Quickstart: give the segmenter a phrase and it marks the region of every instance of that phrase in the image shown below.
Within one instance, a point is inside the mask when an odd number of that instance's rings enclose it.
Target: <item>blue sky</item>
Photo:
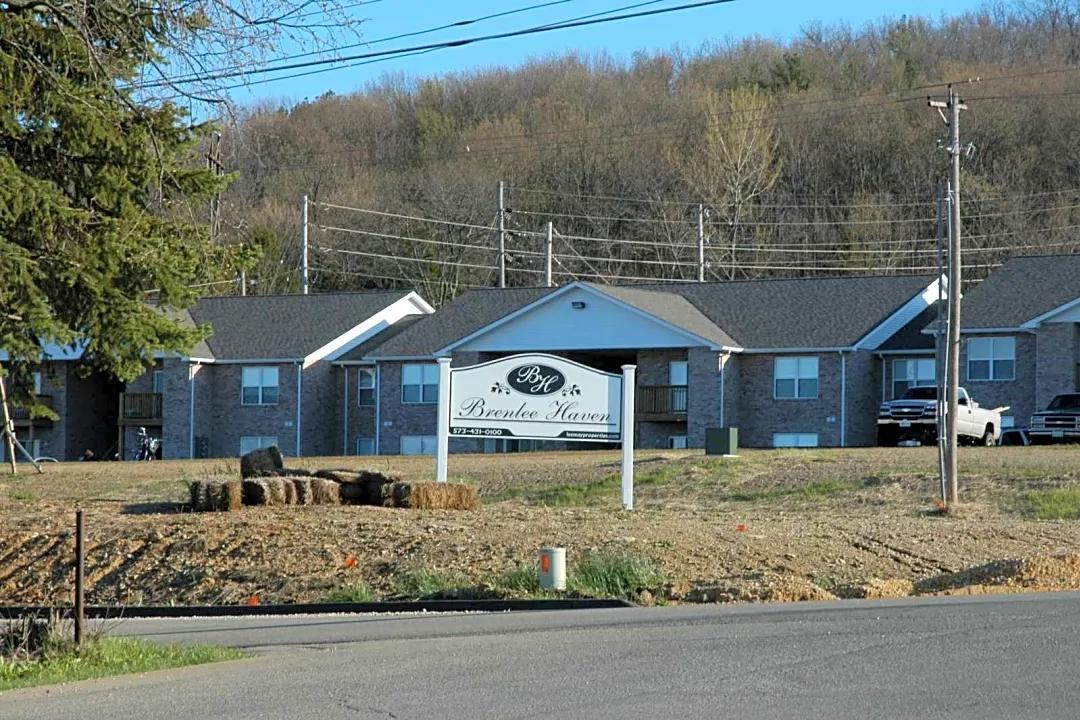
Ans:
[[[493,66],[516,66],[532,58],[574,51],[590,53],[604,51],[618,58],[626,58],[636,51],[654,51],[679,45],[691,51],[710,41],[758,36],[787,39],[812,22],[857,26],[886,17],[921,15],[937,18],[946,10],[953,14],[980,7],[981,1],[905,0],[737,0],[729,3],[650,17],[487,42],[263,84],[234,91],[234,99],[242,104],[261,99],[291,102],[314,98],[325,92],[349,93],[388,73],[404,73],[411,76],[428,76]],[[545,0],[379,0],[364,4],[352,12],[364,19],[362,39],[366,42],[538,4]],[[502,32],[551,23],[635,4],[635,0],[573,0],[553,6],[461,27],[345,51],[353,53],[391,49]],[[682,5],[693,0],[666,0],[638,10]],[[295,48],[283,48],[283,53],[295,52]]]

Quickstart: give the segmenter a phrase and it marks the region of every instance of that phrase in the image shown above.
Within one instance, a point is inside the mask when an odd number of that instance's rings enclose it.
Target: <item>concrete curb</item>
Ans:
[[[637,607],[634,603],[620,599],[586,599],[568,598],[531,600],[525,599],[396,601],[359,603],[325,603],[266,605],[209,606],[86,606],[84,615],[90,619],[206,617],[226,617],[272,615],[276,616],[330,614],[355,614],[441,612],[488,612],[603,609]],[[0,606],[0,619],[18,619],[27,617],[44,616],[56,613],[65,618],[73,616],[73,608],[69,606]]]

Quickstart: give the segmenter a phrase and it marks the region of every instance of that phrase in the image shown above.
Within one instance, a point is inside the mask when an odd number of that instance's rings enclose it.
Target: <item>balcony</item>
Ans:
[[[34,418],[30,418],[29,410],[25,408],[15,407],[11,407],[11,417],[16,427],[29,428],[31,425],[35,428],[52,428],[54,420],[41,417]],[[53,409],[53,397],[50,395],[36,395],[37,404]]]
[[[687,413],[688,389],[686,385],[639,386],[634,410],[640,420],[655,422],[682,422],[686,420]]]
[[[124,426],[161,425],[163,418],[163,397],[161,393],[120,393],[120,402],[119,425]]]

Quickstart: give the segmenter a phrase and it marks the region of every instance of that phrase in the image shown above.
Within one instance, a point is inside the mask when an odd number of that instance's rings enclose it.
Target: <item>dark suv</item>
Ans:
[[[1072,442],[1080,442],[1080,392],[1057,395],[1049,404],[1046,410],[1034,414],[1031,419],[1028,433],[1031,444],[1040,444]]]

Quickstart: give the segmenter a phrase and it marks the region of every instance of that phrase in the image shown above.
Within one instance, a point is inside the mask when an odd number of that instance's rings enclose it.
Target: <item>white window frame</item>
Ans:
[[[673,435],[667,437],[668,443],[668,449],[688,449],[688,436],[684,435]]]
[[[1009,382],[1015,380],[1016,368],[1016,341],[1014,336],[995,336],[991,337],[969,338],[967,342],[967,382]],[[987,363],[987,377],[973,377],[971,373],[972,364],[976,362],[981,363]],[[1012,371],[1006,375],[1003,370],[999,370],[998,363],[1009,363]]]
[[[437,444],[437,435],[402,435],[399,439],[399,451],[401,455],[423,456],[436,454]],[[415,441],[419,443],[419,452],[406,452],[406,442],[411,442]]]
[[[153,370],[151,379],[152,383],[151,389],[153,393],[163,394],[164,390],[165,378],[163,370]]]
[[[931,387],[936,385],[936,360],[932,358],[905,358],[893,360],[892,390],[894,399],[901,397],[905,391],[913,387]],[[926,377],[926,368],[929,368],[930,376]],[[899,392],[898,387],[901,383],[905,384]],[[903,368],[903,372],[899,373],[899,368]]]
[[[374,407],[376,403],[375,395],[376,379],[376,372],[374,368],[358,368],[357,377],[357,405],[360,407]],[[365,391],[369,392],[370,402],[364,402],[365,395]]]
[[[244,455],[257,449],[264,449],[273,446],[279,446],[277,436],[242,436],[240,439],[240,456]],[[248,447],[245,451],[245,445]]]
[[[402,366],[401,375],[401,404],[437,404],[438,400],[439,366],[433,363],[425,363],[421,364],[406,364]],[[418,400],[406,400],[406,389],[410,387],[419,387]],[[420,373],[419,382],[414,382],[415,377],[410,379],[409,375],[414,375]],[[433,397],[429,397],[427,393],[434,386]]]
[[[811,400],[818,399],[820,392],[819,374],[820,370],[819,358],[815,356],[783,356],[774,358],[774,400]],[[794,395],[782,395],[777,391],[780,381],[794,381],[795,386]],[[803,383],[813,382],[813,395],[803,391]]]
[[[241,375],[241,404],[245,406],[277,406],[279,399],[280,383],[279,368],[275,366],[242,366]],[[244,391],[250,388],[258,388],[258,400],[254,402],[246,402]],[[267,388],[275,389],[273,401],[267,401],[265,397]],[[249,384],[249,380],[257,373],[257,384]],[[272,382],[268,376],[272,374]]]
[[[356,443],[356,456],[373,456],[376,454],[375,449],[375,441],[373,437],[358,437]],[[362,449],[366,443],[368,450]]]
[[[819,437],[817,433],[797,433],[790,432],[786,433],[773,433],[773,447],[778,449],[799,448],[814,448],[819,447]]]

